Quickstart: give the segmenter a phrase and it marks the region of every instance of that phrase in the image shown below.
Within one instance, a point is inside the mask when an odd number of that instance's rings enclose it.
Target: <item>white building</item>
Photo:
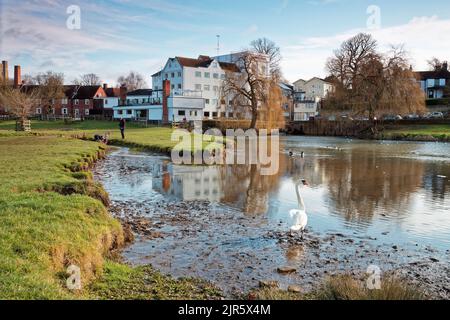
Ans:
[[[122,118],[126,119],[141,120],[146,120],[159,123],[163,121],[163,90],[140,89],[127,93],[126,99],[121,105],[114,108],[114,118],[118,119]],[[167,99],[168,121],[180,122],[187,121],[195,121],[202,120],[202,115],[204,107],[204,99],[199,95],[193,92],[184,94],[183,92],[171,92]]]
[[[328,95],[334,91],[334,85],[328,81],[315,77],[307,81],[300,79],[293,83],[294,87],[293,118],[294,121],[309,121],[311,117],[316,117],[319,113],[320,104],[322,100],[328,97]]]
[[[318,97],[320,100],[325,99],[328,95],[334,91],[334,85],[331,83],[317,77],[315,77],[307,81],[300,79],[293,83],[295,92],[304,92],[307,100],[316,100]]]
[[[187,97],[188,96],[200,97],[204,99],[204,108],[201,117],[204,119],[212,119],[221,116],[228,116],[226,108],[230,103],[221,93],[222,84],[225,77],[226,72],[240,72],[236,64],[227,62],[222,62],[217,58],[212,58],[208,56],[200,56],[196,59],[181,57],[169,58],[163,70],[157,73],[152,76],[152,82],[153,90],[158,90],[162,88],[163,80],[169,80],[171,84],[171,91],[174,97],[181,96]],[[175,102],[176,105],[182,102]]]

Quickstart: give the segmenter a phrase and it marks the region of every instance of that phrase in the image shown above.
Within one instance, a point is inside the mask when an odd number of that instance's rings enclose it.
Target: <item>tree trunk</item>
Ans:
[[[258,115],[257,110],[252,110],[252,118],[251,122],[250,129],[256,129],[257,121],[257,117]]]

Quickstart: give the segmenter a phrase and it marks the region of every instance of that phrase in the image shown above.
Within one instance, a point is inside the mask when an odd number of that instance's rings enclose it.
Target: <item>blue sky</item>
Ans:
[[[325,76],[324,66],[327,59],[343,40],[359,32],[371,32],[379,42],[381,50],[387,49],[390,44],[404,44],[410,55],[412,64],[419,69],[426,68],[426,60],[434,56],[450,60],[450,2],[442,0],[415,1],[359,0],[221,0],[102,0],[98,1],[78,0],[1,0],[1,27],[0,59],[8,59],[11,65],[20,63],[25,73],[33,74],[40,71],[52,70],[65,73],[67,83],[82,73],[95,72],[106,82],[114,84],[118,76],[132,70],[142,73],[150,81],[150,75],[160,68],[169,56],[181,56],[196,57],[200,54],[216,55],[216,35],[221,34],[221,54],[244,49],[252,39],[265,36],[275,41],[282,49],[283,59],[282,66],[285,77],[290,81],[317,76]],[[81,10],[81,30],[70,30],[66,28],[67,8],[71,5],[78,5]],[[367,8],[373,4],[380,8],[381,23],[377,28],[369,30],[367,26]]]

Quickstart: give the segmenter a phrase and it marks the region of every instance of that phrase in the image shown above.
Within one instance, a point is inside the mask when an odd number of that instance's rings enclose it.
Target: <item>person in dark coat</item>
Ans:
[[[124,119],[122,118],[121,118],[119,123],[119,127],[121,132],[122,139],[125,139],[125,129],[126,123]]]

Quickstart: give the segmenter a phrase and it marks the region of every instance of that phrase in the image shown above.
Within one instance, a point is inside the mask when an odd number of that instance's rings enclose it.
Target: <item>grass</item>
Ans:
[[[222,140],[218,139],[217,144],[204,141],[199,146],[195,145],[193,139],[194,135],[191,135],[191,139],[180,144],[178,141],[172,141],[173,128],[169,127],[151,126],[147,128],[143,128],[133,123],[128,123],[125,133],[126,139],[122,140],[118,125],[118,122],[89,120],[90,121],[76,122],[67,124],[63,121],[32,121],[32,133],[39,135],[55,135],[65,137],[72,137],[84,139],[92,139],[97,134],[102,135],[109,134],[110,144],[121,146],[130,147],[139,151],[149,151],[170,154],[173,149],[182,150],[188,150],[192,152],[203,151],[207,149],[220,147],[222,144]],[[15,121],[0,121],[0,136],[13,135],[15,127]]]
[[[249,296],[255,300],[380,300],[384,301],[389,300],[422,300],[426,298],[423,293],[419,289],[409,285],[398,279],[391,277],[384,278],[381,282],[381,288],[378,290],[369,290],[363,281],[355,279],[349,275],[339,275],[328,278],[317,290],[304,294],[300,294],[292,293],[274,288],[268,288],[252,291]]]
[[[0,299],[74,299],[75,295],[64,288],[65,269],[72,263],[81,267],[82,282],[86,283],[100,275],[103,269],[104,258],[112,248],[119,246],[124,242],[120,223],[110,217],[103,203],[107,201],[107,197],[100,187],[93,182],[89,173],[80,171],[98,158],[103,152],[97,143],[52,137],[0,137],[0,160],[2,167],[0,174],[0,254]]]
[[[132,268],[128,266],[112,262],[108,262],[105,267],[105,271],[102,278],[91,286],[89,289],[93,298],[104,300],[216,300],[222,297],[221,291],[209,283],[198,279],[179,279],[177,280],[167,277],[147,266]]]
[[[426,141],[434,140],[439,141],[450,141],[450,124],[439,124],[437,125],[418,125],[400,126],[394,129],[390,128],[386,130],[382,133],[382,138],[385,139],[411,140]]]

